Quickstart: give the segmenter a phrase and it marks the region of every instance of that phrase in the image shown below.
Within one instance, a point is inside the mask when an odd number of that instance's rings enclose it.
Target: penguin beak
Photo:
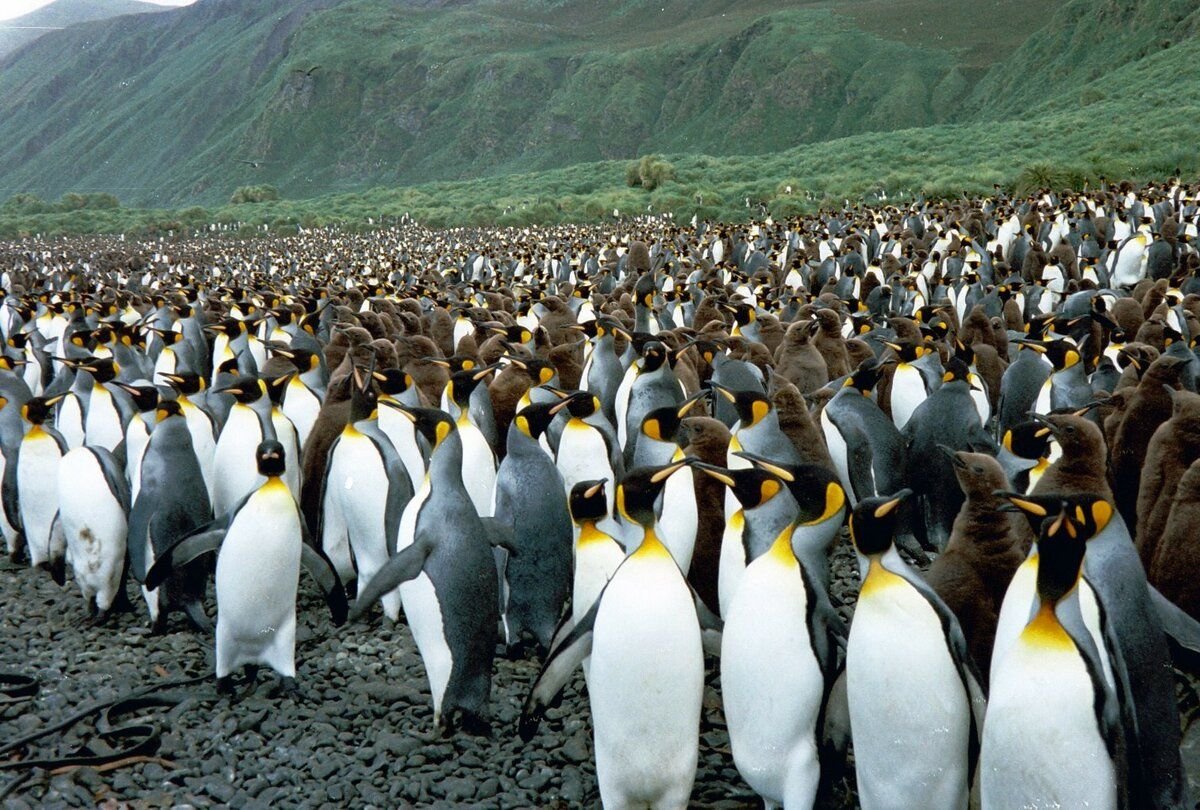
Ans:
[[[746,451],[736,451],[735,455],[749,461],[754,465],[788,483],[794,482],[795,477],[791,472],[763,457]]]
[[[938,444],[937,446],[949,459],[954,466],[959,469],[965,469],[967,465],[961,458],[958,452],[949,446],[942,444]]]
[[[735,480],[724,468],[718,467],[702,462],[696,461],[692,465],[697,468],[714,479],[729,487],[735,486]]]
[[[417,420],[416,415],[412,414],[405,406],[398,402],[388,399],[380,399],[378,403],[392,408],[397,411],[407,419],[415,424]]]
[[[583,492],[584,496],[589,499],[596,497],[598,494],[603,492],[607,481],[601,480]]]

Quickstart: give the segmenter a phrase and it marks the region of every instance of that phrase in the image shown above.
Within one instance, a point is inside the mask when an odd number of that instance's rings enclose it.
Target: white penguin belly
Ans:
[[[257,663],[266,664],[282,676],[294,677],[295,610],[301,553],[302,533],[298,509],[287,487],[272,482],[256,491],[237,514],[225,537],[218,556],[215,579],[218,610],[217,625],[217,677],[223,677],[240,665]]]
[[[690,569],[698,526],[698,514],[695,496],[693,471],[689,466],[678,470],[669,477],[665,484],[662,499],[663,509],[658,528],[658,533],[663,543],[671,553],[685,577]]]
[[[282,408],[283,412],[292,422],[297,432],[299,445],[302,449],[315,424],[321,404],[318,398],[305,386],[297,379],[293,379],[289,384]]]
[[[96,599],[97,607],[105,611],[111,606],[119,585],[125,558],[127,526],[127,518],[124,508],[110,491],[101,466],[92,452],[84,448],[76,448],[63,457],[58,468],[58,483],[60,518],[74,576],[86,600]]]
[[[940,618],[929,602],[909,582],[883,569],[869,575],[859,599],[851,627],[847,651],[847,683],[852,736],[861,806],[866,810],[874,808],[963,808],[967,804],[970,709],[965,689],[949,651]]]
[[[381,430],[391,441],[409,475],[414,493],[422,482],[425,472],[425,463],[418,444],[413,423],[392,408],[384,406],[379,410],[379,425]]]
[[[1073,644],[1049,644],[1022,636],[994,673],[981,746],[982,808],[1035,808],[1084,807],[1097,810],[1116,807],[1116,778],[1113,765],[1099,731],[1094,705],[1094,688],[1084,661]]]
[[[82,446],[85,442],[84,417],[80,399],[74,393],[70,393],[60,403],[55,422],[55,427],[63,437],[69,449]]]
[[[213,507],[215,516],[223,515],[241,499],[264,483],[266,479],[258,473],[254,458],[255,449],[262,439],[262,429],[257,414],[248,407],[235,404],[216,444],[214,455]]]
[[[740,509],[727,518],[720,549],[718,575],[718,598],[720,613],[723,618],[729,611],[745,570],[745,551],[742,537],[745,526],[744,513]]]
[[[207,415],[194,405],[188,402],[182,406],[188,430],[192,440],[193,450],[200,468],[202,477],[209,495],[210,505],[214,502],[216,440],[214,436],[212,423]]]
[[[61,454],[56,440],[39,428],[34,428],[22,441],[18,462],[17,481],[19,500],[19,509],[31,558],[31,563],[35,566],[50,560],[54,541],[51,537],[51,530],[58,507],[58,468],[61,461]]]
[[[594,624],[589,693],[594,725],[596,765],[602,803],[606,806],[685,807],[695,778],[704,669],[700,632],[690,591],[671,556],[661,546],[627,562],[616,574],[605,592]]]
[[[807,617],[807,597],[800,568],[787,547],[783,556],[774,548],[748,565],[741,586],[729,609],[722,636],[720,668],[722,697],[735,765],[748,784],[767,801],[789,807],[810,807],[814,799],[820,772],[815,732],[824,692],[824,678],[813,652]]]
[[[596,429],[577,420],[570,420],[564,428],[560,437],[556,461],[556,466],[563,479],[567,495],[578,482],[604,479],[607,483],[605,490],[608,512],[612,511],[615,488],[615,476],[609,458],[608,449],[602,434]]]
[[[124,438],[120,415],[117,411],[111,393],[101,385],[96,385],[92,391],[85,423],[85,441],[87,445],[103,447],[111,452]]]
[[[908,363],[900,363],[896,368],[891,385],[890,400],[893,421],[898,430],[903,430],[915,410],[925,399],[927,394],[920,370]]]
[[[364,589],[389,557],[385,523],[388,492],[386,474],[379,453],[369,438],[359,433],[344,432],[336,448],[327,479],[330,495],[336,498],[351,548],[357,563],[359,590]],[[385,614],[394,621],[399,617],[399,593],[393,590],[382,598]]]
[[[462,443],[462,476],[464,485],[478,514],[482,517],[488,517],[494,515],[494,504],[496,480],[496,466],[495,457],[482,432],[467,420],[461,420],[458,428]]]

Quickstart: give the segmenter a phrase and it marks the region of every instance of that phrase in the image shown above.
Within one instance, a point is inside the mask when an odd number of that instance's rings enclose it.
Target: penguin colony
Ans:
[[[707,661],[716,669],[735,766],[768,808],[818,805],[836,773],[853,766],[863,808],[1188,807],[1171,664],[1194,668],[1200,640],[1195,531],[1200,515],[1200,251],[1200,193],[1173,180],[1165,184],[827,211],[805,218],[725,226],[647,217],[602,227],[434,232],[409,222],[362,239],[325,231],[270,241],[120,247],[104,241],[9,247],[3,255],[0,374],[1,530],[11,555],[65,583],[68,570],[97,626],[115,609],[143,611],[157,632],[182,619],[215,636],[215,675],[221,691],[265,665],[296,693],[296,597],[301,567],[319,584],[341,633],[368,633],[372,614],[408,623],[423,662],[437,726],[487,735],[494,655],[531,656],[542,662],[519,722],[525,740],[540,733],[563,685],[581,668],[587,688],[600,797],[606,807],[685,808],[694,784]],[[837,543],[852,544],[862,582],[851,622],[830,584],[829,555]],[[215,580],[215,628],[202,604],[209,579]]]

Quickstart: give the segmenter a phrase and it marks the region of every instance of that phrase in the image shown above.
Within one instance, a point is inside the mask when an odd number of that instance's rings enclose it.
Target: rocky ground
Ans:
[[[298,659],[299,700],[277,695],[275,677],[264,672],[254,689],[237,701],[217,697],[211,680],[167,691],[185,699],[176,706],[144,712],[162,731],[156,758],[105,771],[84,767],[59,776],[39,770],[12,788],[17,771],[0,771],[0,789],[6,808],[134,803],[142,807],[295,805],[526,807],[598,806],[589,717],[580,675],[567,687],[560,707],[551,710],[532,743],[522,743],[515,732],[521,705],[538,670],[538,662],[498,659],[492,698],[494,732],[492,740],[458,735],[445,740],[433,732],[431,702],[422,666],[407,626],[384,626],[379,619],[333,631],[317,592],[302,578]],[[36,698],[0,705],[0,744],[48,725],[98,701],[110,700],[145,685],[212,673],[212,642],[176,621],[167,635],[151,636],[144,613],[115,616],[106,627],[91,627],[72,583],[60,589],[46,574],[5,564],[0,569],[0,671],[34,675],[42,685]],[[700,760],[692,801],[699,808],[761,807],[732,764],[712,660],[701,728]],[[95,733],[91,720],[0,758],[57,757],[71,753]],[[834,591],[851,606],[856,589],[853,556],[844,543],[834,557]],[[833,806],[854,806],[853,785],[843,780],[832,798]]]

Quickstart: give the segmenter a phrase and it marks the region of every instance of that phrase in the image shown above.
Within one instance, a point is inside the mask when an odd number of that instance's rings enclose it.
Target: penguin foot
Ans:
[[[54,582],[61,587],[65,584],[65,557],[60,557],[50,562],[48,569]]]
[[[158,615],[152,619],[150,634],[154,636],[166,635],[167,625],[166,611],[160,611]]]
[[[464,709],[453,709],[443,713],[441,718],[442,738],[448,738],[454,735],[455,731],[459,729],[471,736],[492,738],[492,727],[490,722],[477,714]]]
[[[216,685],[216,690],[218,695],[232,698],[235,694],[232,676],[228,675],[217,678]]]
[[[98,612],[97,605],[93,599],[85,598],[85,610],[86,616],[94,622]]]
[[[94,627],[102,627],[106,625],[108,620],[109,614],[108,610],[94,610],[91,619],[91,625]]]

